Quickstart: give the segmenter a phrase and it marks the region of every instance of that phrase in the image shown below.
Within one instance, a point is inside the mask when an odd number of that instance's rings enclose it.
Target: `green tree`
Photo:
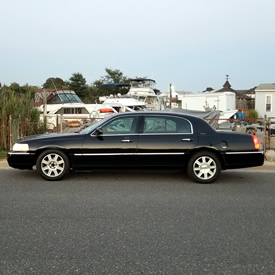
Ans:
[[[97,86],[89,86],[87,89],[87,93],[85,97],[84,99],[83,97],[83,102],[87,104],[90,104],[99,103],[100,90],[99,89]]]
[[[42,86],[43,89],[62,89],[67,88],[66,84],[62,79],[58,77],[54,78],[55,77],[51,77],[46,80],[46,81]]]
[[[77,95],[82,99],[86,97],[88,93],[88,85],[86,84],[86,80],[81,73],[73,73],[68,82],[67,81],[68,88],[74,90]]]
[[[9,90],[14,92],[17,93],[25,94],[29,92],[33,93],[35,89],[39,88],[35,86],[31,86],[27,84],[26,84],[22,86],[21,87],[18,83],[14,82],[10,84],[9,89]]]
[[[12,83],[11,83],[9,88],[11,88],[9,89],[15,92],[20,93],[21,92],[21,88],[19,84],[15,82],[14,82]]]
[[[107,68],[105,68],[105,70],[107,74],[101,78],[103,81],[103,83],[128,83],[131,81],[127,77],[123,75],[123,73],[119,70],[118,69],[114,70]]]
[[[129,87],[121,87],[117,88],[113,87],[106,87],[102,88],[101,86],[102,84],[121,83],[129,84],[131,80],[127,77],[119,70],[118,69],[114,70],[105,67],[106,75],[102,76],[99,80],[95,80],[92,85],[93,89],[92,91],[97,98],[100,96],[107,96],[111,94],[115,94],[119,93],[121,94],[125,94],[129,91]]]

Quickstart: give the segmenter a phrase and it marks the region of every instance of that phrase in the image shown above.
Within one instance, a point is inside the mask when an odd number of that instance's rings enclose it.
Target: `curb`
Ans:
[[[0,159],[0,168],[5,168],[9,167],[7,160],[8,159]]]

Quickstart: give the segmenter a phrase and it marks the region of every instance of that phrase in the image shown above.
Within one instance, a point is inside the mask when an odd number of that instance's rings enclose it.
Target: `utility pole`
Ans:
[[[46,125],[47,121],[47,93],[45,89],[43,89],[43,106],[44,104],[43,113],[44,122]]]
[[[169,108],[173,107],[172,106],[172,85],[171,83],[169,89],[170,95],[169,104]]]

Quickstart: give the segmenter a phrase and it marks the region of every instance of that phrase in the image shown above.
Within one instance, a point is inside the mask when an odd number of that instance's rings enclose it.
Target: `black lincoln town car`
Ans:
[[[68,174],[71,169],[78,170],[83,169],[90,170],[102,168],[106,169],[117,168],[167,168],[185,169],[188,175],[193,181],[201,183],[212,183],[219,177],[221,170],[246,167],[261,166],[264,162],[264,154],[260,147],[257,137],[252,135],[236,132],[216,131],[204,120],[194,116],[177,113],[161,112],[131,112],[112,115],[76,133],[36,135],[27,137],[17,140],[12,151],[8,153],[8,162],[11,167],[21,169],[32,169],[36,164],[36,170],[45,180],[59,180]]]

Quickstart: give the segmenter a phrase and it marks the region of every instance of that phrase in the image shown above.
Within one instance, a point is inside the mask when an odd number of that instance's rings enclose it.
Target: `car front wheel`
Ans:
[[[220,175],[221,169],[221,165],[220,161],[216,155],[210,152],[206,151],[201,151],[203,152],[198,152],[193,155],[190,159],[187,166],[187,172],[190,178],[194,181],[200,183],[211,183],[215,181],[218,177]]]
[[[69,166],[69,160],[66,154],[58,150],[57,150],[51,149],[53,150],[47,150],[40,154],[36,162],[36,167],[38,172],[44,179],[53,181],[62,179],[69,171],[70,167]]]

